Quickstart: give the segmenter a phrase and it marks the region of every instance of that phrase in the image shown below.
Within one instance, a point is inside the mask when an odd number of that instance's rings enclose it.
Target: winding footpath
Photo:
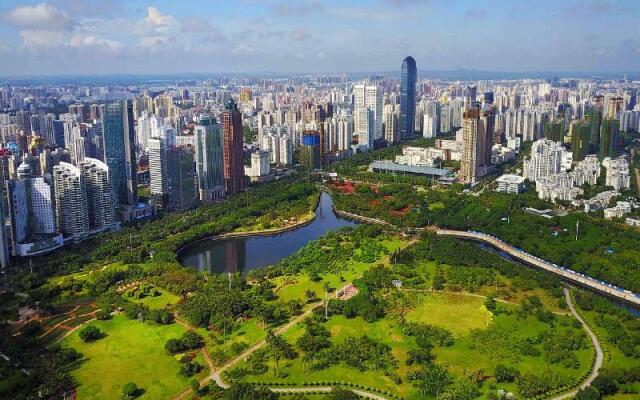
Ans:
[[[221,374],[241,362],[245,360],[252,354],[266,345],[266,341],[262,340],[257,343],[233,359],[227,362],[208,376],[200,380],[201,387],[207,384],[211,380],[215,381],[218,386],[225,389],[230,387],[222,378]],[[327,393],[332,390],[332,386],[319,386],[317,387],[270,387],[270,390],[277,393],[295,392],[306,393],[312,392],[319,393]],[[325,301],[320,301],[312,304],[310,308],[303,313],[277,329],[276,334],[281,335],[311,315],[315,309],[323,305]],[[350,390],[363,397],[374,400],[389,400],[381,395],[359,389],[350,388]],[[185,400],[194,392],[190,389],[187,389],[174,398],[174,400]],[[210,368],[214,369],[213,365],[209,364]]]
[[[266,345],[266,340],[262,340],[257,343],[220,367],[211,374],[200,381],[201,386],[206,385],[210,380],[214,380],[218,386],[226,389],[230,386],[222,380],[221,373],[243,361],[253,353]],[[312,313],[314,309],[324,304],[323,300],[318,302],[313,303],[309,309],[286,324],[278,328],[275,332],[280,335],[299,323],[301,322]],[[174,400],[182,400],[187,398],[192,393],[192,389],[188,389],[178,395]]]
[[[599,371],[603,364],[604,356],[602,349],[597,337],[594,333],[577,312],[573,304],[569,290],[565,286],[564,290],[566,302],[573,316],[582,324],[583,328],[589,336],[596,351],[596,359],[591,373],[583,383],[581,384],[579,388],[572,391],[553,398],[550,400],[562,400],[570,398],[576,395],[579,389],[583,389],[591,385],[593,381],[597,378]]]

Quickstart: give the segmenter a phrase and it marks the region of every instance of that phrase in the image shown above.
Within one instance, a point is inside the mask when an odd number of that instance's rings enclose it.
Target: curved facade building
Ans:
[[[114,201],[111,188],[108,165],[99,160],[87,157],[85,160],[79,163],[78,167],[84,180],[86,191],[87,206],[89,221],[90,230],[101,230],[109,228],[113,225],[114,219]]]
[[[87,207],[87,194],[85,181],[85,177],[81,174],[80,169],[73,165],[65,162],[62,162],[53,168],[53,174],[56,212],[56,216],[60,230],[65,237],[72,237],[76,241],[83,240],[87,235],[89,231],[89,217]]]
[[[417,69],[415,60],[410,55],[403,60],[402,66],[400,108],[400,117],[399,122],[401,139],[405,139],[412,136],[415,130],[416,90],[417,76]]]

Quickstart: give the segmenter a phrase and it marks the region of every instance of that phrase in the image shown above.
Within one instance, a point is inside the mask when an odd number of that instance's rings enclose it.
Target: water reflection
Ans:
[[[319,204],[315,211],[316,218],[309,224],[298,229],[271,236],[258,236],[242,238],[233,238],[222,240],[209,240],[198,243],[188,250],[182,257],[182,265],[194,267],[200,270],[219,273],[228,271],[235,272],[245,272],[252,269],[276,264],[283,258],[293,253],[311,240],[315,240],[327,232],[345,226],[356,226],[354,222],[339,217],[333,212],[331,197],[325,193],[321,193]]]

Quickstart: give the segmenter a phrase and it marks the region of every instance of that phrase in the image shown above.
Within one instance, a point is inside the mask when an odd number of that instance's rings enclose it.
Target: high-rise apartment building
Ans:
[[[52,193],[50,184],[42,177],[37,177],[33,175],[31,167],[27,162],[23,161],[17,170],[17,179],[8,180],[6,184],[7,190],[8,207],[10,219],[13,255],[22,255],[21,244],[37,242],[45,236],[56,234],[56,227],[53,209]],[[4,219],[1,225],[4,229]]]
[[[165,141],[157,137],[147,139],[147,148],[149,160],[149,168],[150,190],[151,197],[153,198],[158,206],[163,207],[167,201],[166,197],[168,193],[167,186],[167,173],[166,152]]]
[[[337,149],[340,151],[350,149],[353,141],[353,133],[354,129],[353,116],[351,115],[343,115],[345,114],[337,116]]]
[[[425,114],[424,117],[422,136],[425,138],[433,138],[437,136],[437,132],[438,128],[437,123],[437,119],[433,117],[433,116],[429,114]]]
[[[413,135],[415,130],[416,94],[417,73],[416,62],[411,56],[404,58],[402,65],[402,70],[400,92],[400,115],[399,119],[400,129],[400,135],[402,139],[404,139]]]
[[[463,138],[461,163],[460,167],[459,178],[461,182],[473,184],[488,171],[490,165],[493,130],[493,111],[491,108],[482,110],[478,105],[467,110],[463,116],[463,130],[462,134]]]
[[[452,110],[449,104],[443,104],[440,109],[440,132],[444,134],[449,134],[452,130]]]
[[[530,158],[523,160],[523,177],[532,181],[538,181],[547,177],[559,174],[567,169],[571,162],[571,155],[560,142],[545,139],[541,139],[533,142],[531,149]]]
[[[599,158],[601,162],[605,157],[615,158],[618,154],[620,124],[618,119],[605,118],[602,123],[600,134],[599,149]]]
[[[544,126],[544,138],[557,142],[564,142],[564,135],[565,131],[564,126],[564,119],[558,119],[553,121],[545,123]]]
[[[78,168],[83,179],[86,192],[86,196],[89,227],[90,231],[98,231],[108,229],[113,225],[114,219],[114,202],[110,180],[108,165],[97,159],[87,157],[86,159],[78,164]]]
[[[128,101],[116,101],[106,105],[103,118],[104,160],[110,171],[112,187],[116,202],[127,205],[134,205],[137,200],[137,178],[135,150],[135,137],[132,104]]]
[[[363,124],[368,123],[368,120],[356,121],[355,111],[370,109],[373,114],[373,139],[372,141],[383,138],[383,132],[382,128],[383,120],[383,91],[382,87],[373,83],[364,82],[354,85],[354,129],[356,132],[360,132]]]
[[[242,115],[238,109],[236,103],[231,99],[227,101],[225,109],[222,113],[223,147],[224,169],[224,180],[225,192],[232,194],[237,193],[244,189],[246,185],[243,162],[244,156],[242,130]]]
[[[195,156],[197,177],[199,196],[200,200],[206,203],[222,198],[225,192],[224,169],[223,144],[223,138],[221,126],[210,116],[200,118],[194,128],[195,144]]]
[[[66,237],[72,237],[77,241],[84,239],[88,233],[90,228],[89,223],[89,217],[87,207],[87,193],[85,181],[85,177],[81,174],[80,169],[73,165],[65,162],[62,162],[53,168],[53,173],[55,200],[56,219],[57,219],[60,232]]]
[[[391,144],[395,144],[399,142],[401,137],[400,132],[400,112],[396,110],[396,106],[391,104],[385,105],[384,137],[387,142]]]

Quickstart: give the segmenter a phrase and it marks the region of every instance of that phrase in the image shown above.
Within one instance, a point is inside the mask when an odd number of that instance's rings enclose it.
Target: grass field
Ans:
[[[495,383],[491,376],[496,365],[504,362],[503,355],[511,351],[507,346],[496,354],[478,347],[470,335],[472,330],[486,330],[490,323],[497,324],[510,341],[534,336],[550,328],[549,324],[538,321],[534,316],[518,320],[514,314],[493,316],[483,307],[484,299],[465,295],[440,293],[408,293],[415,307],[406,315],[406,319],[438,326],[451,330],[456,339],[454,345],[447,347],[435,347],[436,363],[445,366],[456,377],[462,377],[465,369],[472,370],[482,369],[489,378],[481,390],[486,394]],[[367,336],[390,345],[397,364],[392,371],[404,379],[399,385],[380,371],[359,371],[341,363],[319,371],[305,371],[300,358],[280,363],[280,371],[288,375],[284,378],[273,378],[274,362],[268,361],[269,370],[261,376],[249,376],[247,380],[255,382],[280,382],[292,384],[319,381],[349,381],[373,387],[379,390],[387,390],[407,399],[421,399],[417,389],[406,380],[407,374],[416,367],[406,366],[407,352],[416,346],[414,338],[405,336],[397,322],[389,317],[370,324],[359,317],[350,320],[343,316],[333,316],[326,324],[334,343],[341,343],[348,337]],[[548,364],[543,357],[522,356],[508,364],[516,367],[522,372],[538,373],[550,366],[556,373],[569,378],[577,378],[589,368],[594,349],[589,347],[575,352],[580,365],[578,369],[566,368],[558,364]],[[284,333],[283,338],[293,344],[304,332],[303,326],[299,325]],[[497,385],[501,388],[518,393],[514,383]],[[508,309],[514,311],[520,307],[507,305]],[[569,317],[559,316],[558,322]]]
[[[152,325],[127,319],[121,315],[117,315],[112,320],[91,322],[108,336],[91,343],[83,343],[76,332],[63,340],[62,345],[66,347],[73,347],[84,355],[84,360],[80,367],[71,373],[78,384],[78,400],[89,400],[116,399],[120,398],[122,386],[129,382],[134,382],[146,392],[139,399],[169,399],[189,386],[190,379],[179,374],[180,365],[178,361],[164,350],[164,344],[168,339],[180,337],[186,330],[179,325],[173,324],[168,326]],[[206,364],[199,354],[196,360],[206,368]]]
[[[248,347],[262,340],[266,337],[266,331],[257,319],[253,318],[243,322],[224,338],[222,334],[214,333],[203,328],[199,328],[195,331],[205,338],[205,345],[212,357],[214,364],[218,366],[224,363],[219,361],[222,356],[225,361],[232,358],[238,354],[232,350],[232,344],[242,342]]]
[[[180,299],[180,297],[164,289],[157,287],[153,287],[161,294],[158,296],[152,296],[150,295],[139,299],[135,297],[128,297],[125,295],[126,299],[137,303],[141,303],[147,305],[151,309],[160,309],[164,308],[168,305],[173,305],[177,303]]]
[[[307,290],[311,290],[315,292],[319,298],[323,298],[324,294],[324,284],[326,283],[334,289],[340,289],[345,285],[362,276],[363,272],[372,267],[372,263],[367,263],[350,260],[343,266],[342,272],[338,273],[323,274],[322,281],[316,282],[311,281],[307,275],[301,274],[294,276],[283,276],[271,280],[277,285],[274,291],[278,297],[278,301],[285,303],[290,300],[299,300],[306,301],[305,294]],[[390,253],[401,247],[406,247],[409,243],[398,238],[392,237],[380,240],[380,242]],[[380,262],[386,265],[389,265],[388,257],[384,257]]]
[[[487,327],[491,321],[492,316],[484,307],[484,299],[476,297],[466,296],[461,294],[409,293],[408,296],[415,296],[415,300],[418,304],[413,310],[406,315],[406,319],[410,321],[422,322],[440,326],[447,329],[453,333],[457,338],[468,334],[471,329],[483,329]]]
[[[293,385],[297,382],[330,381],[348,381],[362,384],[384,390],[389,390],[403,397],[408,396],[413,392],[413,388],[406,384],[396,385],[391,378],[384,376],[381,371],[371,371],[361,372],[341,364],[319,371],[304,371],[299,358],[292,361],[280,362],[280,370],[287,373],[288,377],[284,379],[273,379],[273,361],[269,362],[269,371],[263,375],[249,378],[253,381],[270,381],[287,382]],[[332,334],[332,340],[336,343],[340,343],[350,336],[358,337],[364,335],[374,338],[390,345],[394,356],[398,359],[398,373],[404,374],[408,367],[403,363],[406,358],[406,353],[414,343],[412,339],[407,340],[396,323],[386,320],[382,320],[372,323],[367,323],[361,318],[348,319],[342,316],[334,316],[327,322],[326,326]],[[293,343],[304,333],[304,328],[300,324],[286,332],[283,336],[288,342]]]

